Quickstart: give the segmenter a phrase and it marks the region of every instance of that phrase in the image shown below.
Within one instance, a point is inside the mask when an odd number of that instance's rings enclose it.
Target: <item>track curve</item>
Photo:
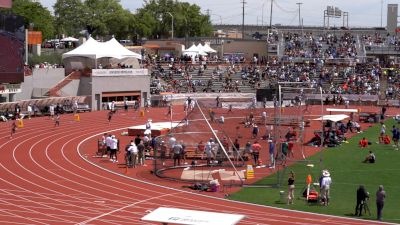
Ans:
[[[292,211],[237,202],[227,200],[156,185],[127,176],[92,163],[87,157],[92,157],[84,150],[95,142],[98,135],[106,131],[117,130],[129,126],[144,123],[145,118],[124,114],[116,115],[111,123],[106,122],[106,112],[81,113],[81,122],[75,122],[72,115],[61,115],[61,127],[54,127],[54,122],[48,118],[37,118],[30,120],[25,120],[25,127],[18,130],[12,139],[9,139],[10,123],[1,123],[0,140],[0,166],[1,170],[0,179],[0,224],[152,224],[139,219],[149,212],[161,206],[229,213],[243,214],[247,217],[239,224],[321,224],[332,225],[347,224],[354,225],[377,224],[378,222]],[[150,113],[155,118],[160,115],[161,110],[155,109]]]

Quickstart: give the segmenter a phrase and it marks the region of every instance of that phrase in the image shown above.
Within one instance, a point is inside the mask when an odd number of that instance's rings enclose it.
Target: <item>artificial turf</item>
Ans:
[[[246,187],[228,197],[235,200],[271,206],[296,210],[341,216],[349,216],[354,217],[356,202],[356,190],[362,183],[370,194],[369,206],[371,215],[366,214],[362,215],[361,218],[374,220],[376,217],[376,212],[375,195],[379,185],[383,185],[386,192],[386,199],[383,211],[383,221],[396,223],[400,223],[399,203],[400,201],[400,188],[398,184],[400,176],[400,150],[395,150],[391,143],[390,145],[377,144],[380,125],[374,125],[348,140],[349,143],[343,143],[340,147],[327,148],[307,159],[309,162],[298,162],[279,173],[267,177],[257,182],[256,185],[273,185],[278,183],[278,174],[282,181],[280,187]],[[325,206],[315,203],[308,203],[302,195],[303,191],[306,186],[306,180],[307,174],[311,175],[314,183],[318,181],[322,169],[328,169],[331,175],[332,181],[329,206]],[[288,172],[294,170],[296,178],[295,201],[293,205],[286,205],[287,186]],[[376,155],[376,163],[372,164],[368,163],[361,163],[371,149]],[[358,142],[362,137],[366,137],[373,144],[364,149],[358,148]],[[392,118],[384,122],[387,128],[386,131],[391,137],[391,129],[393,125],[400,127]],[[284,195],[285,199],[280,198],[280,191],[284,191]],[[305,166],[312,163],[314,167]],[[319,186],[315,188],[319,193]]]

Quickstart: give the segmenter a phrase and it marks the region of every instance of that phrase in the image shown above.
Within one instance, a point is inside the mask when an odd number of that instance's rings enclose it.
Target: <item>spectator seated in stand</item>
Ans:
[[[375,163],[376,159],[376,157],[372,151],[369,151],[369,154],[368,154],[363,162],[364,163]]]
[[[367,139],[364,137],[363,136],[362,140],[359,141],[359,145],[361,148],[365,148],[368,147],[368,143],[369,144]]]

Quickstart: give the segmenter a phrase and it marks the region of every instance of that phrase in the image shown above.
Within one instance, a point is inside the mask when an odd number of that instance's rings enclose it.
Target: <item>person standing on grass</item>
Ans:
[[[268,140],[269,146],[269,150],[270,164],[270,168],[275,168],[275,143],[270,139]]]
[[[376,197],[377,215],[377,220],[381,221],[382,219],[382,211],[383,209],[386,196],[386,191],[385,193],[383,185],[379,185],[378,191],[376,193]]]
[[[287,204],[290,205],[288,204],[293,204],[294,198],[295,184],[294,186],[295,180],[295,176],[293,171],[290,171],[288,181],[288,200]]]
[[[393,148],[394,146],[397,151],[399,147],[400,132],[398,128],[394,125],[393,124],[392,133],[392,138],[394,143]]]
[[[332,178],[331,180],[330,174],[328,170],[323,170],[322,174],[322,178],[320,180],[320,186],[321,192],[320,190],[322,197],[322,204],[325,206],[329,205],[330,193],[330,187],[332,183]]]
[[[360,185],[358,189],[357,190],[357,202],[355,210],[355,216],[361,216],[362,214],[363,207],[369,197],[369,195],[364,186],[365,185]]]

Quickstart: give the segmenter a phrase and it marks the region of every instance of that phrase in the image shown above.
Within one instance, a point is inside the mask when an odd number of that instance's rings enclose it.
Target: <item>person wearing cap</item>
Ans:
[[[322,177],[320,180],[320,186],[322,198],[322,202],[325,206],[329,205],[330,191],[330,185],[332,184],[332,180],[330,176],[330,174],[328,170],[323,170],[322,173]]]

